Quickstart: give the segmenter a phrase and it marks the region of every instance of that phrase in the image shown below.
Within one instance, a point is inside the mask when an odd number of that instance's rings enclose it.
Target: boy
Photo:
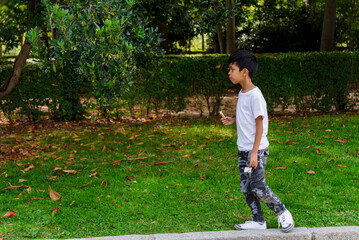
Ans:
[[[238,100],[236,110],[236,118],[226,117],[222,117],[222,121],[225,126],[233,124],[237,124],[237,133],[238,137],[237,141],[238,149],[238,164],[240,175],[240,187],[241,191],[245,196],[252,213],[252,221],[248,221],[242,224],[234,225],[235,229],[241,229],[245,230],[254,229],[258,230],[267,228],[260,202],[263,202],[278,215],[278,226],[282,225],[282,232],[288,232],[294,228],[294,222],[291,214],[285,207],[277,195],[275,195],[265,182],[265,168],[269,152],[268,148],[269,144],[267,137],[268,127],[268,117],[267,113],[266,102],[260,90],[252,83],[252,79],[257,71],[258,65],[256,58],[253,53],[247,50],[239,50],[229,56],[229,78],[233,84],[240,84],[242,88],[238,96]]]

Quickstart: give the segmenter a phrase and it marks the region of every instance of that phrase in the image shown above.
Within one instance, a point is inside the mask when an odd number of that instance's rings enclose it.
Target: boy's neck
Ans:
[[[256,87],[252,82],[250,79],[245,79],[247,80],[241,83],[242,91],[241,89],[242,93],[244,93],[248,92]]]

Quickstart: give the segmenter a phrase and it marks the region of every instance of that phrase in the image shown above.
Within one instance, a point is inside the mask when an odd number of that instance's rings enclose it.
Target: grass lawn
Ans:
[[[239,188],[239,178],[236,153],[236,126],[224,127],[217,118],[195,120],[155,121],[144,123],[91,124],[87,122],[25,125],[3,129],[3,150],[9,154],[0,160],[0,217],[13,210],[17,216],[0,219],[0,238],[9,239],[40,238],[73,238],[77,237],[175,232],[231,230],[235,224],[251,219],[251,213]],[[359,225],[359,114],[272,118],[269,127],[270,153],[266,170],[267,183],[293,214],[297,227],[310,227]],[[263,207],[269,228],[277,228],[277,216],[264,205]],[[57,193],[62,196],[56,201]],[[50,185],[53,192],[50,198]]]

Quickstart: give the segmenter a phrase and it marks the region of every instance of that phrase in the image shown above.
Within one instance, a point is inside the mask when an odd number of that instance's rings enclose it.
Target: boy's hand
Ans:
[[[249,160],[249,167],[252,168],[256,169],[258,165],[258,155],[256,154],[251,154]]]
[[[222,118],[224,117],[221,118],[222,123],[226,126],[233,124],[237,123],[236,122],[236,120],[237,119],[233,118],[226,116],[227,117]]]

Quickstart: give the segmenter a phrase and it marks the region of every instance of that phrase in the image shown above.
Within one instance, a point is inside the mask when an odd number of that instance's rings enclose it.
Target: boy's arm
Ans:
[[[264,117],[260,116],[255,119],[256,125],[256,131],[255,138],[252,150],[250,157],[249,167],[251,168],[252,167],[257,168],[258,162],[258,152],[260,144],[262,138],[263,128],[263,118]]]

